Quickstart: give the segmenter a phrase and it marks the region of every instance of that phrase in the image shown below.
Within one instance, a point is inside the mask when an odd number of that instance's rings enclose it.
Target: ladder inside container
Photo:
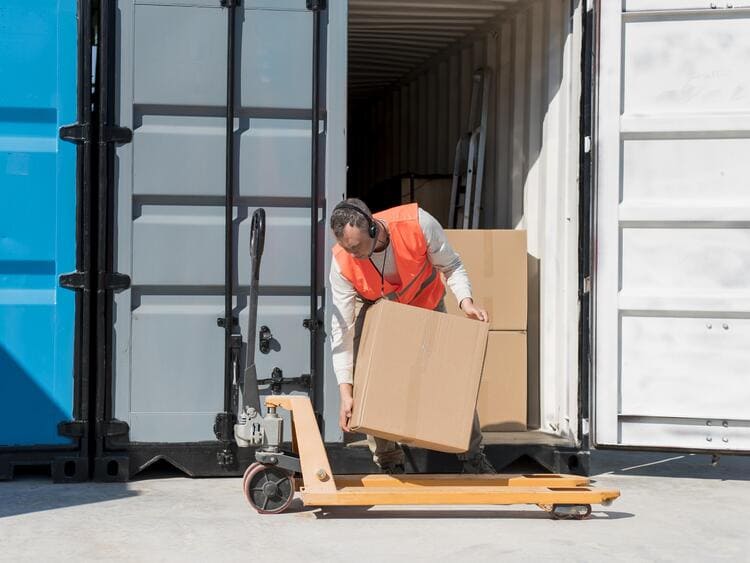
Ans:
[[[469,112],[466,129],[462,132],[456,145],[450,204],[448,228],[475,229],[479,227],[479,219],[484,171],[486,137],[491,79],[491,71],[486,68],[480,68],[472,75],[472,86]]]

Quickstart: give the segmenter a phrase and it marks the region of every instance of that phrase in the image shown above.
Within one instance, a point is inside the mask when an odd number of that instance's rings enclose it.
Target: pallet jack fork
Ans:
[[[248,502],[260,513],[277,513],[285,511],[291,503],[296,488],[294,472],[290,467],[299,464],[302,481],[299,491],[303,505],[317,507],[395,505],[510,505],[525,504],[536,505],[560,519],[583,519],[590,515],[592,504],[608,505],[621,494],[618,490],[593,488],[586,477],[552,474],[509,475],[406,474],[402,475],[333,475],[309,398],[302,395],[268,396],[265,401],[269,417],[276,418],[278,408],[287,409],[292,415],[292,447],[297,455],[283,454],[279,448],[280,444],[268,444],[255,452],[258,462],[249,467],[243,480],[243,489]]]

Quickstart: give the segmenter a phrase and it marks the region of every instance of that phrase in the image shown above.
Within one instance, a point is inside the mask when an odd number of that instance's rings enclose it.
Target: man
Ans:
[[[445,288],[438,272],[442,273],[466,316],[484,322],[489,322],[488,313],[474,304],[468,275],[459,257],[450,245],[440,224],[429,214],[414,204],[400,206],[373,215],[363,201],[352,198],[337,205],[331,215],[330,226],[337,240],[329,278],[332,290],[333,317],[331,339],[334,369],[340,388],[340,427],[348,433],[353,404],[353,382],[354,360],[365,311],[370,304],[382,298],[444,312]],[[368,442],[375,462],[384,473],[404,473],[404,452],[398,444],[384,439],[368,436]],[[464,473],[496,473],[482,451],[482,437],[478,419],[475,412],[469,451],[459,455]],[[355,310],[363,303],[358,315]]]

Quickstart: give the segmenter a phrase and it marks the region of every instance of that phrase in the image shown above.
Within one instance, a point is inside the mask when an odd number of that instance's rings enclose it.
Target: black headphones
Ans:
[[[339,209],[346,209],[353,210],[357,212],[365,218],[368,224],[368,234],[371,239],[375,239],[377,235],[377,227],[375,222],[372,217],[360,208],[344,201],[336,205],[333,211],[334,212]]]

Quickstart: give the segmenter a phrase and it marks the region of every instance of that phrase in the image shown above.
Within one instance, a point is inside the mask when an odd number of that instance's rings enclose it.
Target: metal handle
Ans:
[[[265,210],[259,207],[253,214],[251,222],[250,249],[250,254],[252,262],[254,281],[259,280],[260,261],[264,250],[265,232]]]

